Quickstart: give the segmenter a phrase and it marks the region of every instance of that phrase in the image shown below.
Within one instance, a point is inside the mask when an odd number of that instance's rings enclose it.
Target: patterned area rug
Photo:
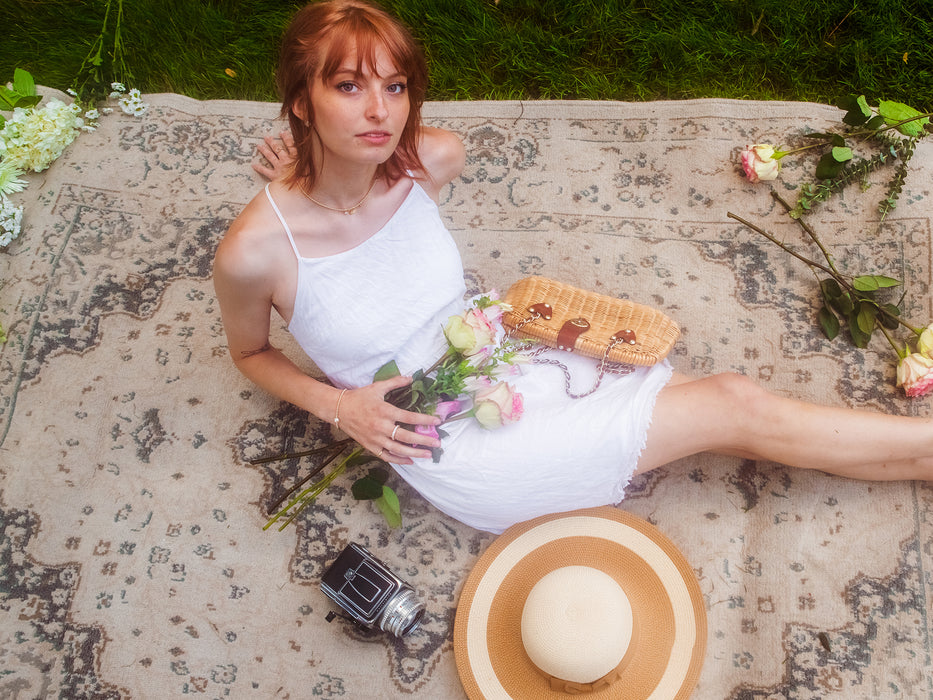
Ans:
[[[390,530],[373,506],[355,503],[343,478],[289,529],[262,531],[269,506],[309,468],[306,459],[252,467],[251,458],[316,446],[333,438],[329,427],[255,389],[230,363],[210,278],[213,252],[229,222],[262,185],[249,166],[257,141],[275,128],[276,104],[193,101],[161,94],[143,119],[113,114],[79,140],[17,200],[26,205],[24,235],[0,255],[0,317],[10,339],[0,350],[0,696],[15,698],[303,698],[464,698],[453,661],[452,628],[461,582],[492,538],[442,516],[393,476],[403,502],[404,527]],[[426,107],[426,122],[456,131],[468,145],[467,169],[443,194],[442,212],[462,250],[471,292],[504,287],[521,275],[542,274],[656,306],[678,319],[684,332],[671,358],[678,370],[697,375],[738,370],[780,394],[898,414],[929,415],[930,401],[908,401],[893,387],[893,356],[878,338],[865,353],[823,339],[816,327],[815,281],[805,267],[725,215],[731,210],[802,246],[799,229],[779,213],[766,185],[747,184],[735,162],[741,146],[756,142],[793,143],[803,128],[821,131],[837,126],[841,112],[823,105],[704,100],[666,103],[433,103]],[[771,464],[702,455],[639,479],[622,507],[653,522],[680,547],[698,574],[709,616],[709,643],[697,698],[933,698],[929,607],[933,561],[933,492],[928,485],[859,483]],[[907,280],[911,317],[922,326],[930,321],[933,148],[923,143],[897,209],[879,231],[874,206],[881,190],[849,191],[819,209],[812,220],[841,261]],[[350,540],[365,544],[414,586],[429,610],[423,630],[403,641],[323,619],[332,606],[317,587],[323,569]],[[812,171],[811,160],[788,162],[775,188],[790,199]],[[279,326],[274,341],[292,353],[294,346]]]

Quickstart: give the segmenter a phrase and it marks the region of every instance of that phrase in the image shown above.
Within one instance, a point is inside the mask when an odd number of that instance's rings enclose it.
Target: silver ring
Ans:
[[[391,434],[390,439],[394,441],[396,437],[396,434],[399,428],[399,424],[396,424]]]

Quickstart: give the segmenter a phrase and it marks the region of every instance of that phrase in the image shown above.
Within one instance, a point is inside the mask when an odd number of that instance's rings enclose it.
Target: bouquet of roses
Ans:
[[[411,385],[391,391],[385,400],[405,410],[436,415],[445,423],[472,417],[484,428],[493,429],[518,420],[523,410],[522,395],[498,378],[515,372],[522,357],[512,345],[497,343],[497,328],[503,312],[509,307],[492,293],[477,298],[470,309],[449,318],[443,330],[449,348],[430,368],[413,373]],[[401,374],[393,360],[376,372],[375,380],[389,379]],[[403,426],[423,434],[443,439],[446,433],[432,426]],[[435,463],[440,459],[442,448],[433,449]]]
[[[492,292],[475,299],[471,308],[448,319],[443,330],[448,348],[432,366],[413,372],[411,384],[388,392],[384,400],[406,410],[439,416],[444,424],[473,417],[484,429],[494,429],[519,420],[523,411],[523,396],[501,378],[518,372],[517,366],[524,358],[515,347],[499,338],[500,321],[503,311],[510,308]],[[346,439],[312,451],[253,460],[253,464],[326,453],[326,459],[273,507],[277,508],[288,498],[288,503],[271,517],[264,529],[281,520],[280,530],[284,528],[340,475],[350,467],[381,459],[368,455],[359,444],[328,474],[312,486],[302,489],[303,485],[321,471],[355,441]],[[389,472],[378,466],[353,484],[352,493],[357,500],[372,500],[392,527],[402,523],[398,496],[386,484]],[[400,375],[396,362],[389,361],[375,373],[374,382]],[[448,433],[436,427],[403,425],[416,432],[441,439]],[[434,462],[439,461],[443,450],[435,447],[432,451]]]

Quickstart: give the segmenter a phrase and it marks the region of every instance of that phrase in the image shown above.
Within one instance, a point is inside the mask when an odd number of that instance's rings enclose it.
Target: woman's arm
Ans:
[[[266,249],[268,244],[248,226],[256,208],[251,204],[242,216],[246,223],[238,219],[219,246],[214,263],[214,283],[231,357],[236,367],[249,379],[268,392],[305,410],[327,422],[335,423],[339,398],[339,428],[367,449],[396,463],[409,464],[412,457],[430,457],[430,452],[422,448],[439,446],[438,440],[404,429],[395,430],[396,423],[420,425],[438,425],[437,417],[400,410],[384,401],[386,392],[410,382],[410,378],[401,377],[345,392],[341,400],[341,390],[310,377],[281,352],[271,346],[269,335],[276,277],[274,271],[281,269],[281,263]]]

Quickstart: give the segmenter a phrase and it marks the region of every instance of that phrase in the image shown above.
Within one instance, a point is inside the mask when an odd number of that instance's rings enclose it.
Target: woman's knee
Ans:
[[[749,379],[739,374],[725,373],[692,380],[677,381],[669,385],[659,395],[648,436],[647,445],[639,465],[639,471],[647,470],[676,459],[700,452],[711,451],[747,452],[748,435],[758,430],[755,424],[767,423],[768,394]]]
[[[747,406],[753,408],[763,401],[768,399],[772,396],[759,385],[745,375],[733,372],[726,372],[709,377],[710,381],[714,383],[717,392],[725,400],[733,403],[738,406]]]
[[[744,437],[763,430],[779,411],[778,398],[744,375],[731,372],[710,376],[712,396],[715,396],[716,413],[722,421],[723,436],[735,447],[742,447]]]

